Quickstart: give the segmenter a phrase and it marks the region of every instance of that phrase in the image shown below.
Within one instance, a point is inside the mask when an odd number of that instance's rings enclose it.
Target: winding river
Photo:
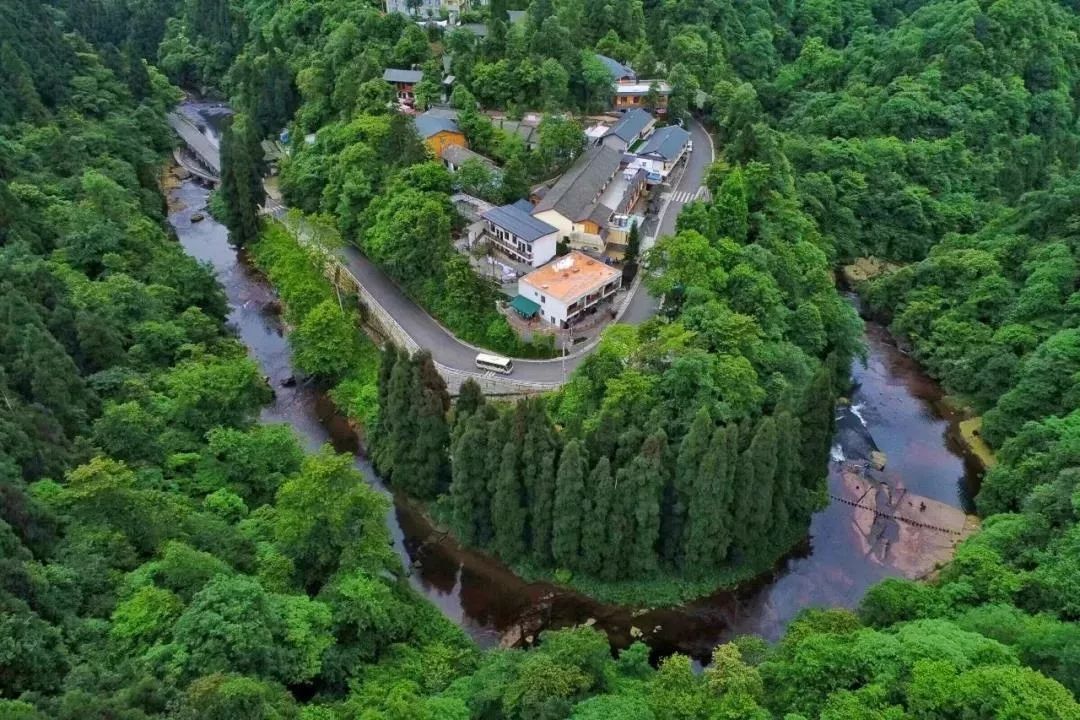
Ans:
[[[893,342],[883,327],[867,322],[867,363],[853,368],[854,390],[849,404],[840,407],[829,482],[832,501],[812,518],[809,538],[769,573],[733,591],[723,591],[680,607],[639,611],[600,604],[576,593],[545,583],[525,583],[487,555],[461,548],[428,525],[423,516],[404,498],[397,497],[386,520],[413,587],[483,646],[531,640],[541,629],[591,622],[607,632],[616,646],[626,646],[635,636],[645,639],[658,657],[678,650],[704,662],[715,645],[737,634],[756,633],[775,640],[798,611],[811,606],[855,606],[872,583],[891,575],[912,575],[911,569],[893,557],[900,523],[871,514],[872,523],[859,521],[857,509],[835,498],[850,496],[851,483],[870,475],[945,509],[967,509],[979,472],[955,441],[955,420],[941,406],[942,391]],[[186,253],[211,265],[226,293],[230,307],[229,322],[276,389],[275,401],[262,412],[262,421],[290,424],[309,449],[331,442],[336,449],[356,455],[356,465],[370,483],[383,492],[389,492],[360,454],[356,435],[327,399],[309,386],[284,387],[281,382],[292,375],[290,350],[274,306],[274,290],[227,241],[226,229],[205,212],[208,190],[188,180],[169,191],[171,223]],[[888,464],[880,473],[868,467],[872,451],[884,452]],[[195,213],[207,214],[204,220],[191,222]]]

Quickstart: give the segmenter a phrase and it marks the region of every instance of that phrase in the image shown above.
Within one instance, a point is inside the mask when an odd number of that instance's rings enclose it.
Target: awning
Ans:
[[[511,307],[520,315],[524,318],[529,319],[533,317],[539,312],[540,306],[535,302],[519,294],[510,303]]]

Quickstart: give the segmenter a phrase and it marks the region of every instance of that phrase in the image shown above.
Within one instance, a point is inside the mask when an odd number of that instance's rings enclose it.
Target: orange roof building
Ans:
[[[569,327],[587,315],[594,314],[601,304],[610,301],[621,286],[622,276],[621,272],[596,259],[577,251],[573,251],[524,276],[519,282],[519,296],[536,304],[541,321],[563,328]]]

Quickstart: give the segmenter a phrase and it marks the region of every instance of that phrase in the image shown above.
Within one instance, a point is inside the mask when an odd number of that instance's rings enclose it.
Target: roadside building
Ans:
[[[596,54],[596,58],[606,67],[611,75],[614,82],[619,83],[633,83],[637,82],[637,76],[634,70],[630,67],[608,56]]]
[[[535,314],[545,323],[561,328],[569,327],[597,310],[612,299],[621,286],[621,272],[587,255],[575,251],[553,261],[519,280],[519,294],[510,305],[525,318]]]
[[[456,172],[467,162],[474,161],[480,164],[493,173],[499,173],[500,169],[492,160],[461,145],[451,144],[444,147],[441,158],[445,166],[452,172]]]
[[[428,148],[436,157],[441,158],[448,147],[453,146],[467,147],[466,138],[454,119],[425,113],[414,117],[415,127],[420,137]]]
[[[490,239],[495,248],[512,260],[538,268],[555,256],[558,233],[558,229],[531,215],[526,207],[516,203],[494,208],[482,214],[485,223],[484,236]]]
[[[685,158],[692,148],[689,131],[677,126],[668,126],[655,131],[636,151],[628,166],[631,169],[642,169],[648,173],[649,182],[654,184],[665,180],[673,169]]]
[[[415,100],[414,88],[423,78],[423,71],[389,68],[384,71],[383,80],[393,86],[399,101],[409,105],[413,104]]]
[[[606,146],[622,152],[626,151],[639,141],[651,134],[656,124],[655,118],[642,108],[631,108],[623,113],[618,122],[606,131],[602,138],[602,143]]]
[[[560,236],[571,248],[591,250],[599,254],[604,251],[606,226],[616,208],[602,201],[606,195],[613,197],[616,204],[621,203],[624,197],[614,188],[607,192],[618,174],[622,160],[622,153],[611,148],[594,146],[586,150],[569,169],[539,198],[532,215],[558,229]]]

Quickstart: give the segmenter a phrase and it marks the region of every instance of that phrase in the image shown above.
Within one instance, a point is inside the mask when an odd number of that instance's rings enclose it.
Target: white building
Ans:
[[[675,166],[684,159],[692,147],[689,133],[679,126],[668,126],[655,131],[636,151],[633,158],[627,166],[627,171],[641,169],[645,169],[650,184],[665,180]]]
[[[530,208],[528,201],[519,202],[494,208],[483,213],[484,226],[484,235],[491,239],[497,249],[511,259],[538,268],[555,256],[558,229],[528,213]]]
[[[526,317],[539,316],[542,322],[564,328],[572,325],[586,316],[595,313],[602,303],[609,302],[621,286],[622,275],[620,271],[582,253],[575,251],[550,263],[519,280],[518,295],[511,304],[516,311]]]

